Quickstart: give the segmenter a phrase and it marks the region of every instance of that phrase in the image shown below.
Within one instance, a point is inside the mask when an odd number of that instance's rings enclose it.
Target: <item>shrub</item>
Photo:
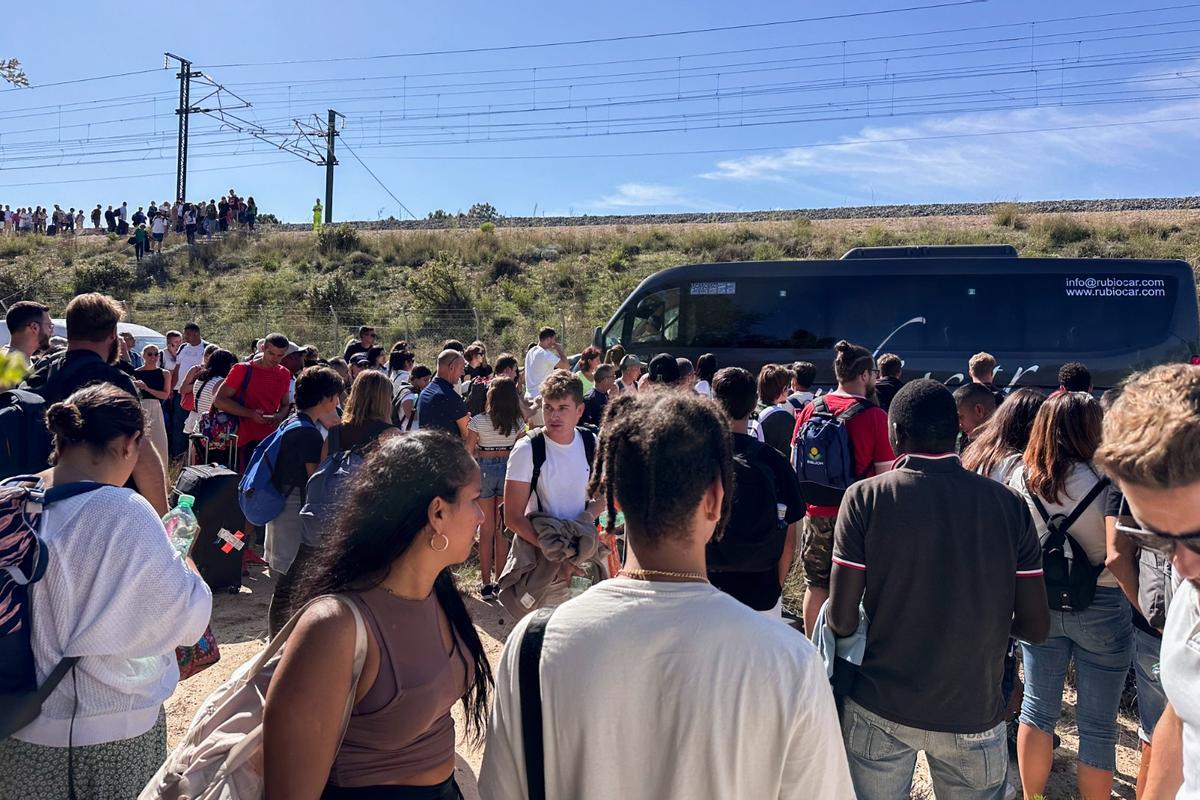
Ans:
[[[336,226],[323,226],[317,236],[319,250],[328,253],[335,252],[348,252],[360,249],[360,237],[356,228],[349,224],[343,223]]]
[[[124,298],[135,289],[135,276],[130,269],[114,257],[106,257],[94,263],[77,266],[74,273],[72,287],[74,294],[97,292],[111,295],[120,298]]]
[[[1018,204],[1014,203],[1002,203],[994,206],[992,213],[992,221],[995,226],[1010,228],[1014,230],[1022,230],[1027,227],[1027,223]]]
[[[519,278],[523,271],[521,263],[515,259],[508,257],[498,257],[492,263],[489,275],[492,282],[496,282],[503,278]]]
[[[467,217],[472,220],[477,220],[485,222],[492,222],[501,217],[496,208],[489,203],[476,203],[471,206],[467,213]]]
[[[495,223],[488,221],[490,222],[485,222],[480,225],[479,229],[482,233],[489,234],[494,232],[496,228]]]
[[[331,307],[339,310],[353,308],[358,302],[358,295],[353,286],[339,273],[325,279],[310,284],[306,293],[308,304],[314,312],[323,314],[328,313]]]
[[[1038,227],[1039,231],[1043,236],[1050,247],[1062,247],[1066,245],[1086,240],[1092,236],[1091,228],[1071,217],[1066,215],[1056,215],[1043,219]]]
[[[471,308],[472,300],[462,265],[451,261],[443,255],[412,271],[407,280],[407,288],[412,297],[414,307],[419,309],[434,310],[463,310]]]

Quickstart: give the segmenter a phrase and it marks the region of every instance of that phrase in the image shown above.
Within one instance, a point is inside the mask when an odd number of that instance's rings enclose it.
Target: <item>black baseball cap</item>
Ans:
[[[651,359],[648,372],[650,380],[655,383],[672,384],[677,382],[680,377],[679,365],[675,358],[669,354],[661,353]]]

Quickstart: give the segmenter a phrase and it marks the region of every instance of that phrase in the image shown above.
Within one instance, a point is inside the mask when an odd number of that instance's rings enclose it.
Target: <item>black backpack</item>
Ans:
[[[82,362],[76,361],[66,364],[65,355],[47,357],[38,363],[36,371],[26,382],[34,388],[12,389],[0,392],[0,479],[40,472],[48,467],[52,443],[45,421],[45,411],[49,404],[44,397],[52,388],[51,383],[63,380]]]
[[[706,559],[709,572],[756,572],[770,570],[777,565],[782,555],[785,538],[780,528],[777,511],[778,489],[775,475],[763,458],[769,445],[750,439],[745,452],[735,452],[733,456],[735,479],[734,496],[727,526],[719,541],[710,541],[706,549]]]
[[[1049,607],[1055,610],[1078,612],[1088,609],[1094,599],[1098,578],[1105,568],[1104,564],[1092,565],[1082,547],[1069,531],[1082,514],[1109,484],[1108,478],[1101,478],[1068,515],[1049,513],[1038,496],[1033,491],[1028,492],[1049,533],[1042,545],[1042,562]],[[1068,557],[1065,550],[1068,543],[1072,556]]]

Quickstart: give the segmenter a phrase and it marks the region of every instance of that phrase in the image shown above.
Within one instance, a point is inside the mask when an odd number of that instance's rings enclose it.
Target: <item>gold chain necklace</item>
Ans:
[[[678,572],[647,569],[621,569],[618,575],[643,580],[651,580],[651,576],[685,579],[693,581],[699,581],[707,583],[708,579],[706,574],[694,572]]]

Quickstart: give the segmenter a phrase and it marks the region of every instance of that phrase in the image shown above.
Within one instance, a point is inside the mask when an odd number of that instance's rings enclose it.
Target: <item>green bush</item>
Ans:
[[[124,299],[134,290],[136,282],[134,273],[124,264],[114,257],[107,257],[92,263],[79,265],[75,268],[72,285],[73,294],[98,292]]]
[[[498,257],[492,263],[489,274],[492,282],[497,282],[503,278],[519,278],[523,271],[521,263],[515,259],[508,257]]]
[[[1023,230],[1027,227],[1027,223],[1018,204],[1014,203],[1001,203],[994,206],[992,212],[992,221],[994,225],[1015,230]]]
[[[489,221],[483,223],[479,226],[479,230],[483,233],[487,234],[495,231],[496,227],[494,223]]]
[[[472,304],[472,296],[461,265],[441,256],[412,271],[409,276],[406,285],[415,308],[429,310],[460,310],[469,309]]]
[[[1056,215],[1043,219],[1038,226],[1038,231],[1044,238],[1049,247],[1060,248],[1066,245],[1086,240],[1092,236],[1092,228],[1067,215]]]
[[[358,230],[350,224],[344,223],[334,226],[323,226],[317,236],[318,246],[321,251],[326,253],[341,252],[348,252],[360,249],[360,236]]]
[[[358,304],[358,294],[352,284],[338,273],[328,278],[310,284],[306,293],[309,306],[315,312],[322,314],[328,313],[331,307],[340,310],[349,309]]]

